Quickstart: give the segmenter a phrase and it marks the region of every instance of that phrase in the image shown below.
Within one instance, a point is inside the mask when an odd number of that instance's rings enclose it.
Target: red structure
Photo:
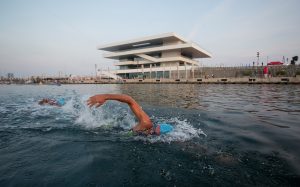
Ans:
[[[275,62],[270,62],[266,65],[282,65],[285,64],[279,61],[273,61]]]

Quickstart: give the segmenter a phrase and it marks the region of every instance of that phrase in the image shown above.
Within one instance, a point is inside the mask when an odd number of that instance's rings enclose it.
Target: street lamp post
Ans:
[[[259,59],[260,53],[258,51],[257,54],[257,60],[256,73],[256,77],[258,73]]]
[[[261,53],[257,52],[257,67],[259,64],[259,58],[260,54]]]
[[[97,64],[95,64],[95,81],[97,78]]]
[[[102,78],[102,76],[101,78],[102,74],[102,69],[100,67],[100,82]]]

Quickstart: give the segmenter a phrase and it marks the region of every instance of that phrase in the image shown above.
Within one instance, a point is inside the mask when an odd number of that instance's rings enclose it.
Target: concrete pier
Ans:
[[[244,77],[242,78],[212,78],[204,79],[206,78],[185,79],[135,79],[131,79],[123,80],[123,83],[128,83],[126,84],[135,83],[152,83],[157,84],[161,83],[176,84],[190,84],[188,83],[195,84],[283,84],[300,84],[300,77],[283,77],[263,78]]]
[[[70,81],[60,82],[63,84],[300,84],[300,77],[298,76],[296,77],[283,77],[261,78],[250,77],[236,78],[209,78],[181,79],[134,79],[112,80],[101,80],[93,81],[95,80],[79,81]]]

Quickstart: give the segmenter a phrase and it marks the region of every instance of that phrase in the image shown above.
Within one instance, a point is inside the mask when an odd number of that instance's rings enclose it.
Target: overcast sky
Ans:
[[[256,52],[260,51],[262,62],[266,62],[268,57],[270,61],[281,60],[283,56],[290,58],[296,55],[300,55],[300,0],[209,0],[205,1],[193,0],[65,0],[0,0],[0,75],[3,76],[12,71],[16,76],[45,75],[58,75],[59,72],[78,75],[93,75],[95,63],[100,68],[107,69],[107,67],[114,68],[112,60],[104,59],[101,51],[97,50],[97,46],[109,43],[168,32],[174,32],[196,43],[214,56],[210,59],[203,59],[199,60],[205,65],[232,65],[249,64],[256,60]]]

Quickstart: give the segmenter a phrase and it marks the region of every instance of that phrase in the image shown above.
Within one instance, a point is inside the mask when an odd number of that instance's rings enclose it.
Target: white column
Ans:
[[[194,63],[192,63],[192,77],[194,80]]]
[[[152,68],[152,64],[150,64],[150,78],[151,80]]]
[[[163,66],[163,79],[164,79],[165,67],[164,63]]]
[[[179,61],[177,64],[177,79],[179,79]]]
[[[187,71],[186,62],[184,62],[185,70],[185,77],[187,80]]]
[[[157,79],[157,72],[156,63],[155,66],[155,79]]]

